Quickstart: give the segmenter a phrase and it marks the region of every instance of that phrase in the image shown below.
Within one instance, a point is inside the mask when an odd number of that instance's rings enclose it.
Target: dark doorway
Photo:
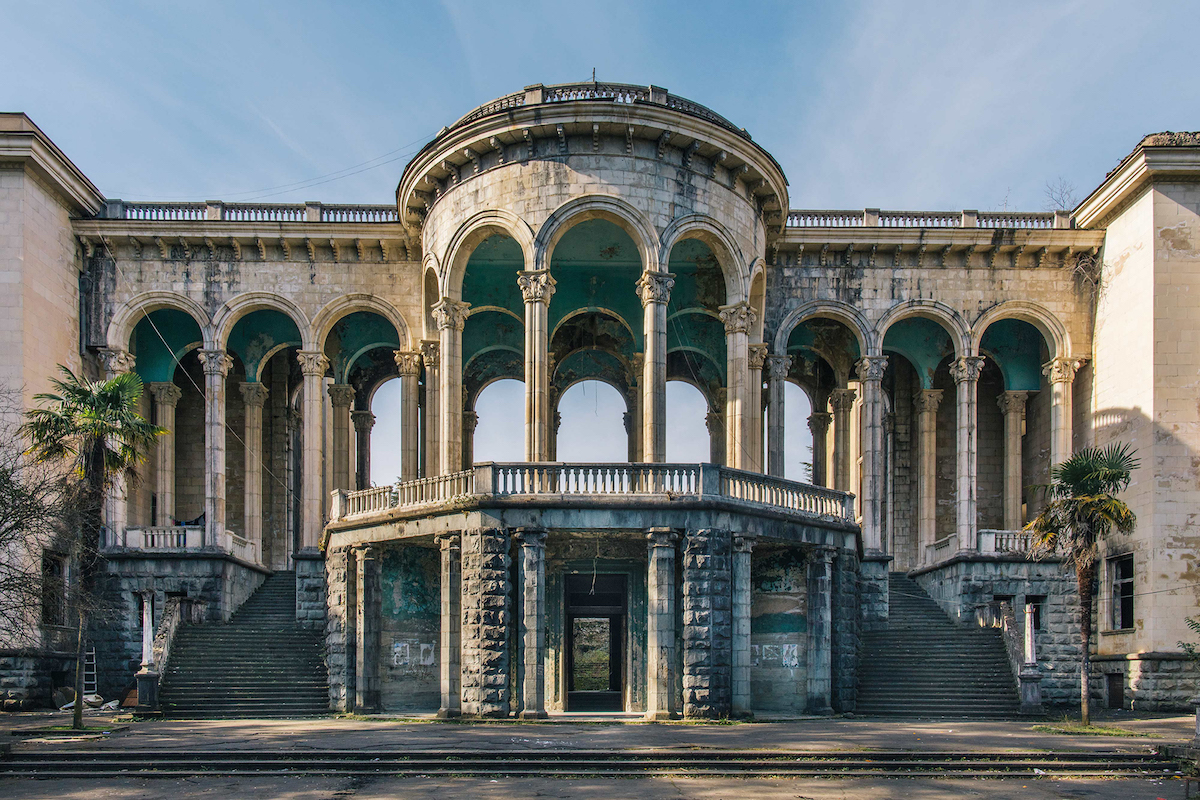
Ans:
[[[626,577],[622,575],[566,575],[567,710],[577,712],[624,711],[624,621],[626,610]]]

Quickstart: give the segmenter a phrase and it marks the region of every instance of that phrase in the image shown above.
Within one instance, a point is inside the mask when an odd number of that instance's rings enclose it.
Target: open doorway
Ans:
[[[571,712],[624,711],[624,690],[625,618],[627,605],[626,576],[606,574],[577,574],[567,576],[566,596],[567,710]]]

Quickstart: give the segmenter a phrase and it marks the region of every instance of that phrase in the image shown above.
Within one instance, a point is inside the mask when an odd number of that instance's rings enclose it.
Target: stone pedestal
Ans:
[[[683,564],[683,681],[683,712],[685,717],[716,718],[730,716],[732,708],[732,652],[731,539],[729,531],[702,529],[688,532],[684,543]]]
[[[455,717],[461,715],[461,669],[460,650],[461,610],[461,543],[459,533],[446,533],[438,537],[441,558],[440,581],[441,588],[440,639],[440,706],[436,716],[443,719]]]
[[[463,532],[461,538],[462,566],[461,686],[462,696],[461,710],[464,715],[486,717],[507,717],[510,711],[509,677],[510,673],[509,628],[509,537],[504,531],[496,529],[476,529]]]
[[[833,552],[824,548],[817,548],[808,552],[807,575],[808,622],[807,632],[807,709],[810,714],[827,715],[832,714],[832,668],[832,580],[831,567]]]
[[[647,533],[648,545],[648,611],[647,654],[648,674],[646,718],[653,720],[674,718],[678,716],[675,685],[676,641],[675,572],[675,542],[679,536],[669,528],[650,528]]]
[[[294,554],[293,558],[296,574],[297,592],[296,605],[297,621],[306,627],[319,628],[324,627],[327,615],[325,572],[324,555],[318,551],[307,551]]]
[[[1036,664],[1024,664],[1018,674],[1020,701],[1020,713],[1031,715],[1043,715],[1045,711],[1042,701],[1041,688],[1042,676],[1040,670]]]
[[[381,568],[378,552],[374,547],[359,547],[357,551],[357,586],[355,616],[356,620],[355,697],[356,710],[365,713],[374,713],[381,710],[381,691],[379,675],[379,663],[381,598]]]
[[[514,539],[519,543],[520,551],[519,573],[520,581],[520,616],[518,634],[521,650],[519,685],[521,692],[519,718],[524,719],[546,718],[544,660],[546,644],[545,615],[546,594],[545,555],[546,531],[535,528],[517,528]]]

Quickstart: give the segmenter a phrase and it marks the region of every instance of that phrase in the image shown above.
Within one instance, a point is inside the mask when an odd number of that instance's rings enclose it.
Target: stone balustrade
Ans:
[[[301,204],[202,202],[130,202],[119,200],[108,200],[98,216],[102,219],[175,222],[204,221],[327,223],[395,223],[399,221],[396,205],[330,204],[311,202]]]
[[[112,543],[117,546],[135,550],[176,552],[203,549],[208,546],[205,541],[205,529],[201,526],[151,526],[125,528],[122,544]],[[260,563],[259,544],[226,529],[215,546],[234,557],[253,564]]]
[[[853,494],[755,473],[707,464],[635,463],[478,463],[473,469],[436,477],[399,482],[395,485],[350,492],[333,491],[330,521],[364,521],[379,513],[448,503],[465,498],[615,498],[719,498],[786,511],[805,516],[851,524],[855,524]]]
[[[982,529],[978,532],[979,542],[979,552],[984,553],[999,553],[1026,554],[1033,548],[1033,534],[1020,530],[994,530]]]
[[[1030,229],[1068,229],[1073,227],[1073,221],[1068,212],[980,212],[972,210],[956,211],[914,211],[866,209],[856,210],[789,210],[785,226],[792,228],[832,227],[939,228]]]

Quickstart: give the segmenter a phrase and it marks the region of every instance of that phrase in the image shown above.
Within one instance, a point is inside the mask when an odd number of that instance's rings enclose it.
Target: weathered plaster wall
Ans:
[[[387,711],[416,712],[432,712],[437,710],[440,697],[438,663],[440,643],[440,554],[436,549],[411,546],[384,549],[381,560],[382,588],[380,668],[383,708]]]
[[[807,703],[807,584],[805,562],[799,550],[790,549],[760,548],[753,553],[751,575],[751,708],[758,711],[804,713]]]

